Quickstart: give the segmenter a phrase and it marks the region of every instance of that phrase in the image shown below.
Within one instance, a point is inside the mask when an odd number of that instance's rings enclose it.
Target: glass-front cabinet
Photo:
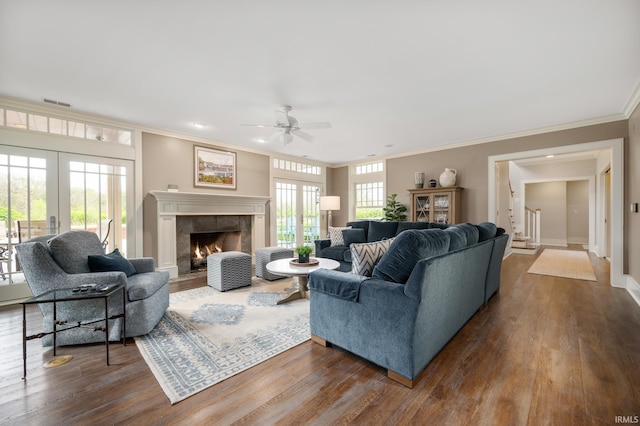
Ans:
[[[435,222],[446,224],[451,224],[460,223],[461,219],[460,202],[461,204],[461,187],[438,187],[440,188],[409,189],[411,196],[411,221]]]

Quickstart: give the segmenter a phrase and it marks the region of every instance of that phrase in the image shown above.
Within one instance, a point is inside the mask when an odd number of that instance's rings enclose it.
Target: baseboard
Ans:
[[[567,240],[565,239],[541,239],[540,244],[540,245],[551,246],[567,247]]]
[[[628,275],[627,278],[627,290],[638,305],[640,306],[640,284],[637,283],[632,277]]]

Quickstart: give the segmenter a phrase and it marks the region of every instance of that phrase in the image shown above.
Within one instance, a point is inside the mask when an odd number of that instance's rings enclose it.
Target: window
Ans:
[[[356,212],[355,217],[357,219],[379,219],[383,217],[384,197],[384,182],[369,182],[367,183],[356,183],[355,188],[356,201],[355,208]]]
[[[64,135],[101,142],[122,144],[123,145],[131,145],[132,137],[132,131],[107,127],[99,125],[73,121],[68,121],[63,119],[42,115],[0,108],[0,126],[3,126],[31,131],[60,135]]]
[[[374,162],[376,163],[371,163],[355,166],[355,171],[356,175],[369,174],[374,173],[383,172],[383,162]]]
[[[321,175],[321,167],[308,164],[301,163],[294,161],[273,158],[273,168],[301,173],[316,175],[318,176]]]

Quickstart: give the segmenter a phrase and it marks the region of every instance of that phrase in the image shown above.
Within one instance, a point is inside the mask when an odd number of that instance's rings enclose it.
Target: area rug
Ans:
[[[592,281],[596,281],[592,266],[587,253],[583,251],[545,249],[529,269],[527,273],[553,276]]]
[[[221,292],[209,286],[170,294],[170,307],[158,325],[147,335],[135,338],[137,347],[172,404],[180,401],[310,339],[309,318],[309,300],[303,299],[276,306],[276,301],[288,295],[298,285],[291,278],[270,282],[254,277],[252,286]]]

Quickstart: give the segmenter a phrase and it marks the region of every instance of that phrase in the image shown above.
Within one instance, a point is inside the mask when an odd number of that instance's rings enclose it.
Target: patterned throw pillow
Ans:
[[[345,246],[343,237],[342,230],[349,229],[351,229],[350,225],[349,227],[330,227],[328,228],[330,240],[331,240],[331,246]]]
[[[352,261],[352,273],[358,275],[366,276],[370,277],[375,266],[378,261],[390,246],[394,238],[368,243],[355,244],[355,243],[350,246]]]

